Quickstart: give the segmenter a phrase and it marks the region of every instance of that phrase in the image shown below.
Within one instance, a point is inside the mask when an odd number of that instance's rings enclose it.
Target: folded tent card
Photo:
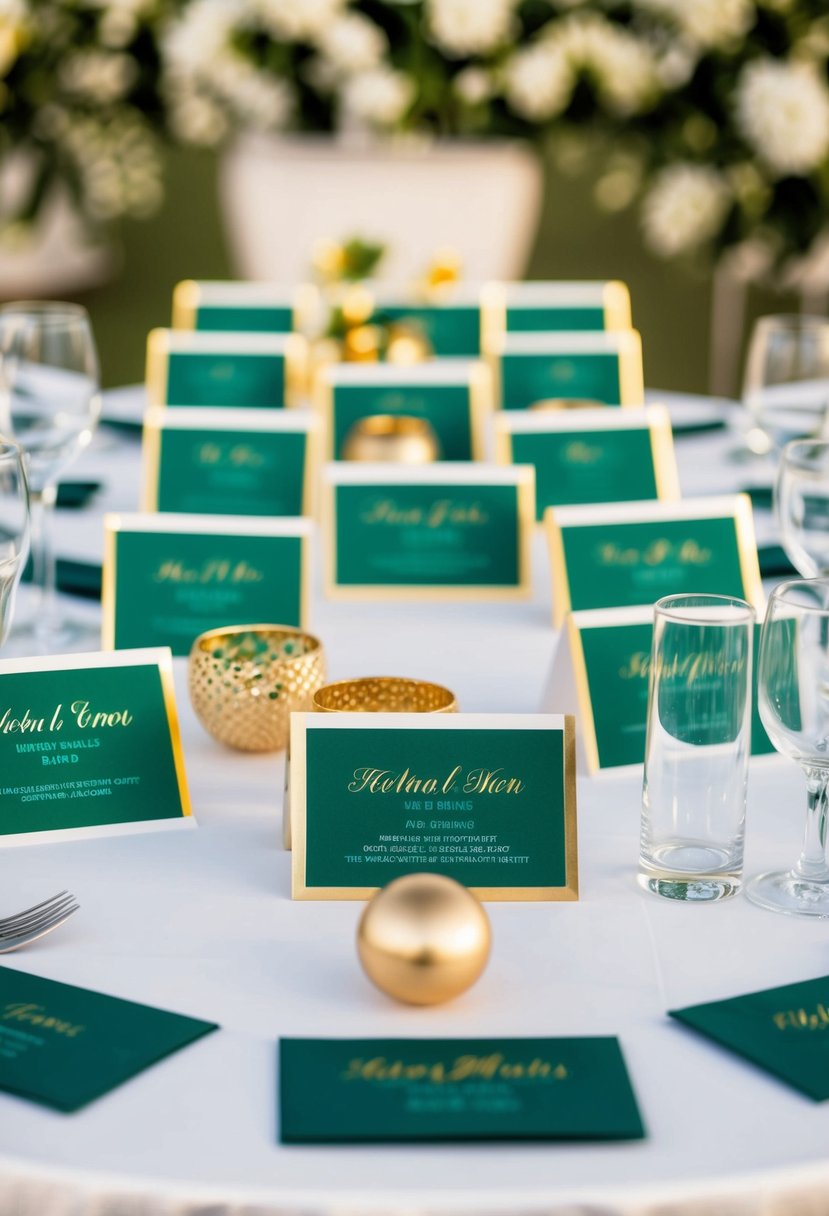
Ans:
[[[149,333],[147,345],[146,385],[150,405],[160,406],[276,409],[298,404],[307,370],[307,344],[299,334],[290,335],[248,332],[213,332],[157,328]]]

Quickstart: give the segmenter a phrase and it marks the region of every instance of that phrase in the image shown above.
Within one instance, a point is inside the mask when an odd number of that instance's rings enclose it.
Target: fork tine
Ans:
[[[62,924],[78,909],[79,905],[74,905],[65,913],[55,917],[51,920],[43,923],[37,931],[13,938],[0,938],[0,954],[8,953],[27,945],[44,936]]]
[[[0,918],[0,929],[8,924],[19,921],[19,920],[43,909],[70,894],[67,890],[62,890],[57,894],[42,902],[11,916]]]
[[[22,918],[17,921],[12,925],[0,927],[0,939],[21,935],[38,928],[41,924],[63,914],[70,906],[76,905],[72,895],[66,897],[57,904],[50,906],[40,913]]]
[[[67,892],[60,897],[55,897],[34,909],[11,918],[7,918],[0,923],[0,931],[18,928],[53,913],[74,900],[74,896]]]

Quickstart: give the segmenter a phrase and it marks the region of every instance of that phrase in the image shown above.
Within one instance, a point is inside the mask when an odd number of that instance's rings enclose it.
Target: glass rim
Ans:
[[[829,617],[829,577],[824,576],[811,579],[801,578],[789,579],[779,584],[773,589],[770,599],[780,603],[787,603],[791,607],[795,607],[800,611],[818,616]],[[791,590],[818,585],[823,586],[827,592],[827,602],[826,606],[795,603],[786,599],[788,594]]]
[[[89,312],[83,305],[71,302],[44,300],[19,300],[0,305],[0,321],[12,318],[29,319],[55,326],[81,320],[89,324]]]
[[[824,454],[829,453],[829,438],[813,437],[800,437],[789,441],[784,445],[782,453],[781,466],[783,462],[794,464],[797,468],[808,469],[813,467],[813,462],[804,457],[798,457],[798,449],[814,448],[821,449]]]
[[[779,314],[768,314],[758,318],[755,324],[756,329],[769,328],[775,325],[789,329],[829,327],[829,317],[816,314],[781,313]]]
[[[23,464],[23,450],[19,444],[0,435],[0,460],[5,460],[11,457]]]
[[[673,593],[654,602],[654,619],[658,615],[664,618],[678,623],[710,626],[715,625],[731,626],[744,624],[756,619],[756,608],[747,601],[739,597],[710,593]],[[715,616],[702,620],[693,611],[705,607],[723,610],[719,618]],[[726,617],[725,612],[726,608],[740,610],[737,616],[732,612]]]

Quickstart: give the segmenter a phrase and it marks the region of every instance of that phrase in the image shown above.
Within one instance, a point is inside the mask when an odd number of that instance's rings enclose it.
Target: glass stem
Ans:
[[[829,883],[829,868],[826,855],[827,833],[827,817],[829,813],[829,801],[827,793],[827,783],[829,783],[829,769],[822,767],[808,767],[804,769],[807,782],[808,800],[807,818],[801,855],[794,868],[796,877],[809,881]]]
[[[31,544],[33,585],[39,589],[39,601],[37,607],[36,629],[55,621],[57,612],[56,595],[55,561],[52,543],[52,522],[57,493],[56,486],[51,484],[39,489],[30,489]]]

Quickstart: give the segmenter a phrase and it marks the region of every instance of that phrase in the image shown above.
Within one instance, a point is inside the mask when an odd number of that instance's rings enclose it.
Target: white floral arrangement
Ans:
[[[238,129],[356,134],[552,138],[562,164],[577,164],[584,138],[602,137],[606,153],[595,196],[609,210],[639,202],[645,243],[663,258],[692,257],[735,248],[761,250],[768,266],[807,255],[826,235],[829,218],[829,7],[826,0],[0,0],[0,149],[29,141],[48,151],[92,219],[149,209],[161,194],[156,144],[160,131],[188,144],[218,145]],[[29,85],[45,42],[54,69],[44,102]]]

